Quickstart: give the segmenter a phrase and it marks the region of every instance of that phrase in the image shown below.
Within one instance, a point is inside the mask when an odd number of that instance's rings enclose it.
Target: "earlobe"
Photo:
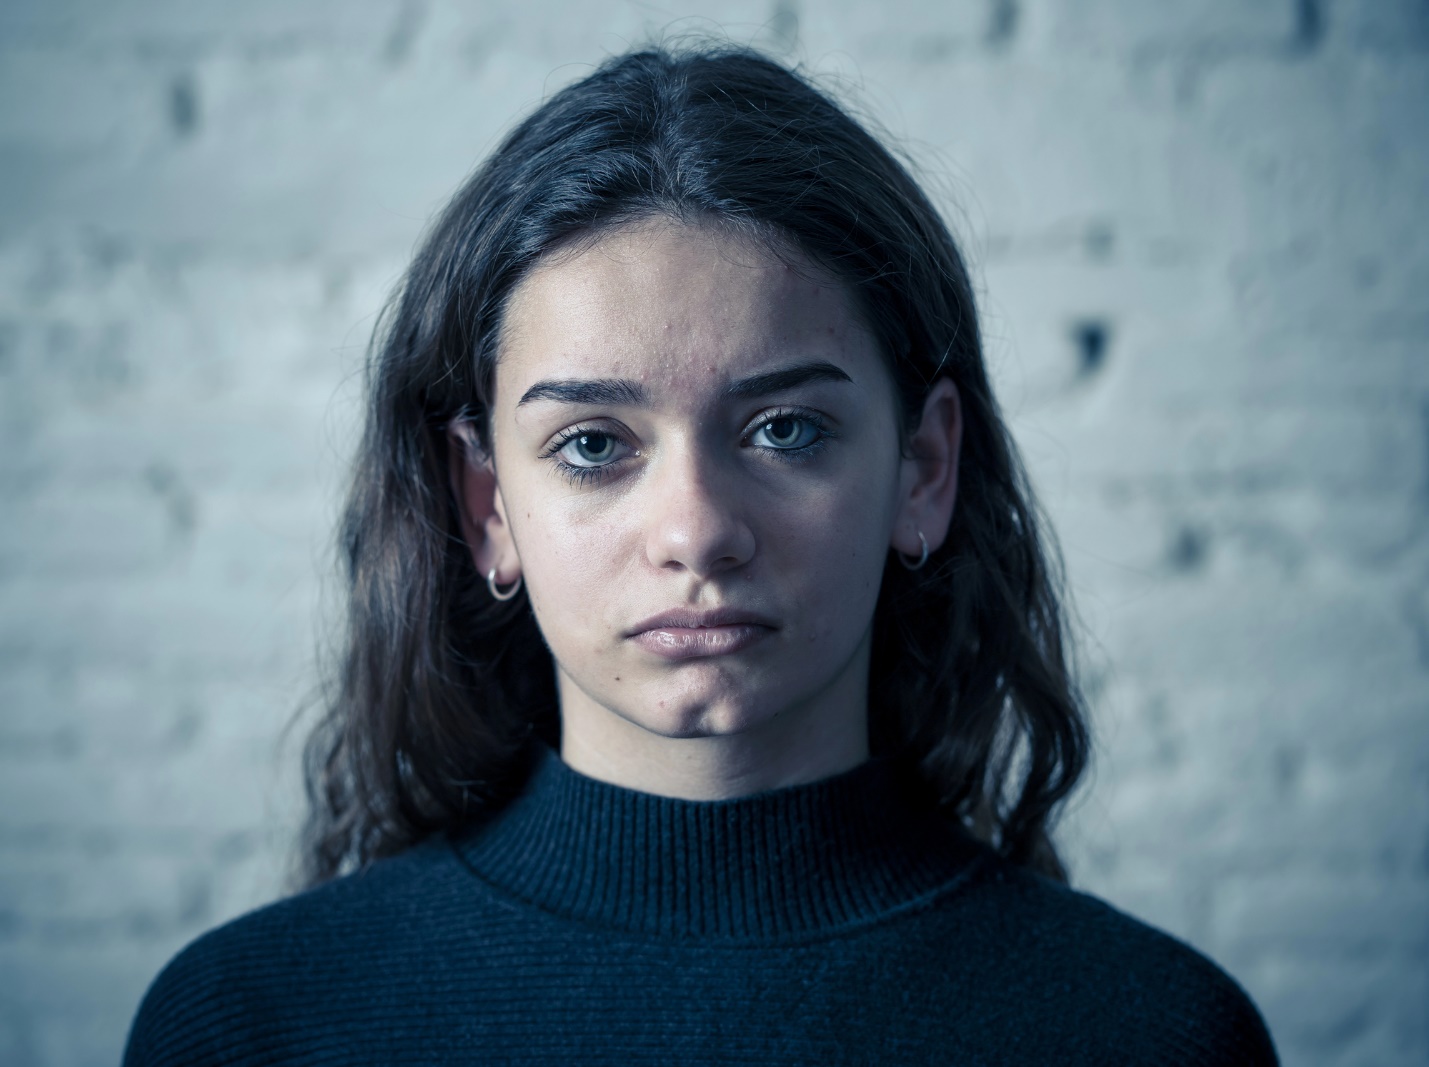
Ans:
[[[910,441],[910,455],[902,461],[900,481],[901,501],[890,540],[891,547],[906,559],[917,560],[940,547],[947,537],[955,507],[963,427],[960,394],[950,378],[941,378],[932,386],[925,400],[919,424]]]
[[[519,577],[519,565],[512,567],[516,560],[493,463],[480,447],[469,423],[456,422],[448,429],[449,475],[463,537],[470,551],[478,573],[486,577],[494,567],[504,583]]]

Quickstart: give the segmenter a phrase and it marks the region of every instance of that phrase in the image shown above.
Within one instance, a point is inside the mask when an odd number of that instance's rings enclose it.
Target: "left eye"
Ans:
[[[756,444],[766,447],[784,450],[801,448],[813,443],[820,435],[819,428],[806,419],[790,417],[783,417],[773,419],[759,427],[752,436]]]

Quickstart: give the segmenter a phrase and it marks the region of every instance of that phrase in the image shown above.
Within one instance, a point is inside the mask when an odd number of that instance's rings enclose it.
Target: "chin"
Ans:
[[[662,698],[658,697],[637,709],[617,712],[629,721],[652,733],[671,739],[689,739],[736,735],[758,727],[772,717],[766,709],[753,707],[748,701],[726,697],[701,699],[685,693]]]

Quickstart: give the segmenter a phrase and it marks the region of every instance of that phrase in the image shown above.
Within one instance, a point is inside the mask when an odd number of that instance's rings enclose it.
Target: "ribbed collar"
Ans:
[[[661,936],[770,941],[807,937],[870,921],[932,895],[964,874],[984,849],[917,800],[892,762],[878,759],[820,781],[727,801],[687,801],[633,791],[583,776],[546,750],[525,791],[489,824],[454,843],[459,855],[478,876],[517,897],[556,914],[624,930]]]

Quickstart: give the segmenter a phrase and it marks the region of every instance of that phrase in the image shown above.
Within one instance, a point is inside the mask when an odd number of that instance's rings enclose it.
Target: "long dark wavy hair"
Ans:
[[[515,128],[463,186],[432,227],[373,336],[364,427],[341,531],[348,625],[324,708],[305,752],[310,814],[301,880],[310,885],[406,849],[426,837],[478,823],[521,790],[539,740],[557,746],[560,731],[553,664],[525,595],[504,603],[491,598],[462,537],[449,474],[449,427],[467,421],[478,448],[485,448],[498,330],[512,289],[557,243],[656,215],[722,226],[799,252],[846,283],[878,341],[901,398],[903,432],[912,432],[931,384],[947,375],[960,392],[965,427],[956,508],[947,540],[916,573],[889,559],[876,608],[869,694],[871,750],[908,759],[943,810],[1012,861],[1066,879],[1049,837],[1050,821],[1086,767],[1089,736],[1070,664],[1055,556],[1049,554],[1024,472],[989,386],[969,273],[946,224],[902,164],[833,100],[788,68],[747,48],[707,45],[644,49],[611,59],[586,78],[555,94]]]

